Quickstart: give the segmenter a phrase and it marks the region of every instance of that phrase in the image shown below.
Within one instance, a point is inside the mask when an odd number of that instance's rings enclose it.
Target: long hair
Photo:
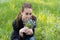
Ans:
[[[18,22],[21,17],[21,12],[25,11],[24,10],[24,8],[31,8],[32,10],[32,5],[26,2],[22,5],[22,6],[21,10],[17,16],[16,19],[16,24],[18,27]]]

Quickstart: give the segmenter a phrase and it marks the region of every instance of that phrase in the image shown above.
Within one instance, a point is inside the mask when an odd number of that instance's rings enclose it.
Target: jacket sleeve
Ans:
[[[18,31],[18,28],[16,24],[16,20],[14,20],[12,24],[13,30]]]
[[[14,20],[12,24],[13,30],[12,37],[11,35],[11,40],[19,40],[19,34],[18,29],[16,25],[16,21]]]

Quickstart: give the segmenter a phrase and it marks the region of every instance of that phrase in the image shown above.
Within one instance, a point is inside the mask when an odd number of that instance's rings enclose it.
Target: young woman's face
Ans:
[[[27,20],[27,19],[31,18],[32,14],[32,9],[30,8],[24,8],[24,11],[20,14],[22,14],[22,18],[23,20]]]

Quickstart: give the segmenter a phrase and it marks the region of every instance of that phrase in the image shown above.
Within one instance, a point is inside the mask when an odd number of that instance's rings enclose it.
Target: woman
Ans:
[[[18,15],[16,19],[14,21],[12,25],[13,25],[13,32],[11,38],[11,40],[35,40],[34,37],[34,30],[36,26],[36,17],[32,15],[32,8],[31,4],[25,3],[22,5],[22,10],[21,11]],[[26,26],[25,25],[26,20],[30,19],[29,18],[33,20],[35,25],[34,24],[32,28],[29,28]]]

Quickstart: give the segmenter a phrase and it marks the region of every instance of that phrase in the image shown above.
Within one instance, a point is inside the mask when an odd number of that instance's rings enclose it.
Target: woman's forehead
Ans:
[[[32,13],[32,9],[30,8],[24,8],[24,12],[27,12]]]

